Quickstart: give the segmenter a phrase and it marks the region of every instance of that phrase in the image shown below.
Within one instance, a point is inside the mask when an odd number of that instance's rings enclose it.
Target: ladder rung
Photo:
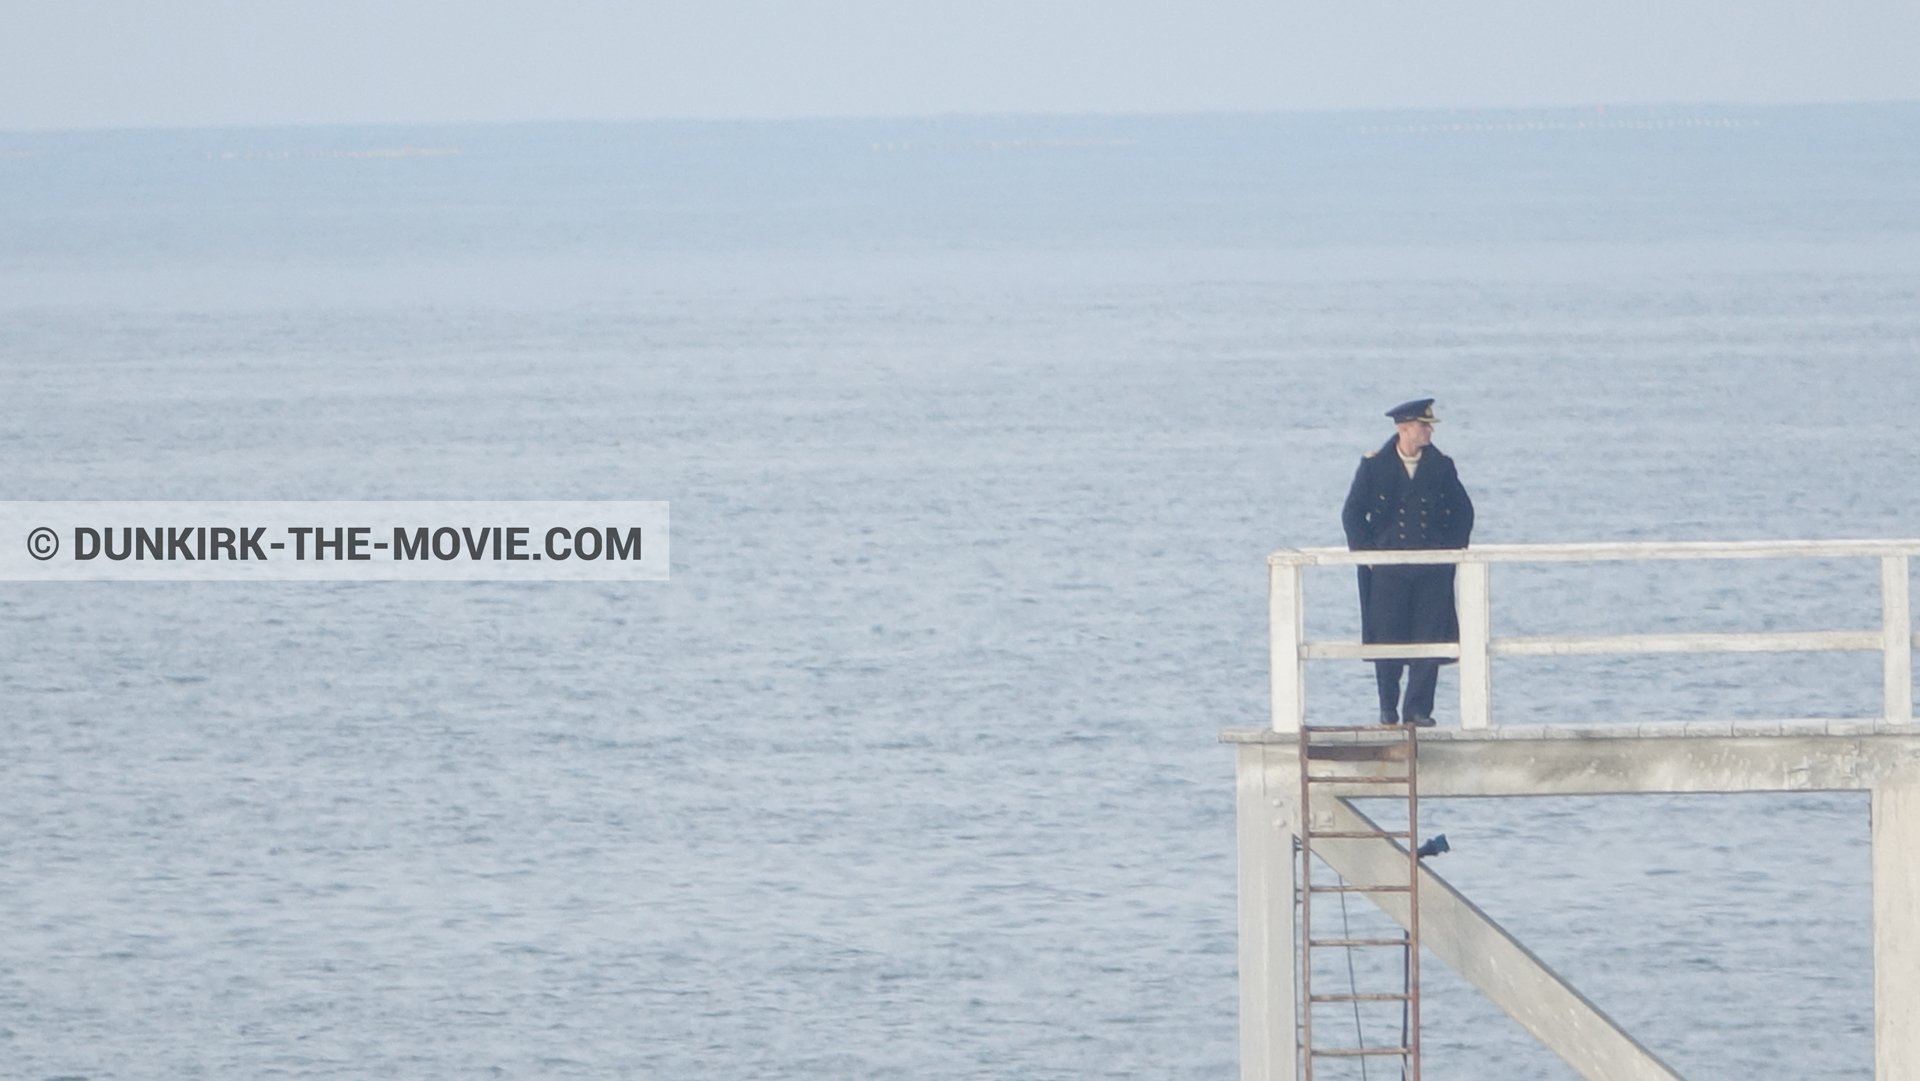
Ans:
[[[1368,743],[1364,744],[1341,743],[1337,744],[1309,745],[1307,751],[1308,760],[1332,762],[1406,762],[1410,752],[1406,743]]]
[[[1407,831],[1316,831],[1308,827],[1302,831],[1308,839],[1319,838],[1367,839],[1387,838],[1396,839],[1410,839],[1411,833]]]
[[[1376,723],[1372,724],[1343,726],[1323,725],[1304,725],[1299,731],[1309,734],[1318,733],[1330,733],[1372,732],[1404,738],[1408,730],[1399,725],[1391,726]]]
[[[1316,893],[1373,892],[1410,892],[1411,886],[1378,886],[1341,885],[1337,886],[1310,886],[1309,891]]]
[[[1388,946],[1403,947],[1409,944],[1409,940],[1404,938],[1343,938],[1339,939],[1309,940],[1308,947],[1383,947]]]
[[[1315,1002],[1343,1002],[1406,1001],[1413,997],[1409,994],[1383,993],[1349,993],[1342,994],[1312,995],[1310,1001]]]
[[[1405,1056],[1411,1054],[1411,1048],[1401,1047],[1378,1047],[1376,1048],[1347,1048],[1313,1049],[1309,1052],[1316,1056],[1343,1057],[1382,1056]]]
[[[1380,777],[1311,775],[1306,779],[1310,783],[1376,784],[1385,784],[1408,785],[1412,779],[1408,777]]]

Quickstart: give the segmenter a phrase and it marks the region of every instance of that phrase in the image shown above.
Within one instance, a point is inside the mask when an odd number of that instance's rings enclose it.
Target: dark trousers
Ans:
[[[1456,642],[1458,634],[1453,592],[1455,572],[1453,565],[1381,565],[1372,567],[1365,590],[1365,624],[1368,642]],[[1397,711],[1402,719],[1432,716],[1440,659],[1375,661],[1381,711]],[[1404,702],[1400,694],[1402,670],[1409,672]]]
[[[1423,659],[1410,661],[1398,660],[1375,661],[1380,707],[1383,714],[1393,711],[1399,706],[1398,715],[1404,720],[1432,716],[1440,661]],[[1410,669],[1404,702],[1399,699],[1402,669]]]

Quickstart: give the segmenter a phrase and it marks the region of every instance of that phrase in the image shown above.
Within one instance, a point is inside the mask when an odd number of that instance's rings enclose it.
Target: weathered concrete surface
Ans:
[[[1588,1081],[1678,1081],[1678,1076],[1450,885],[1422,865],[1419,901],[1422,945],[1468,981]],[[1348,881],[1360,885],[1388,885],[1406,882],[1406,850],[1387,839],[1328,839],[1316,841],[1313,850]],[[1324,811],[1316,797],[1315,814],[1331,812],[1331,830],[1373,830],[1381,827],[1342,800],[1329,799]],[[1410,925],[1408,899],[1405,894],[1369,894],[1370,898],[1405,928]]]
[[[1420,790],[1423,797],[1787,791],[1871,791],[1873,811],[1876,1081],[1920,1081],[1920,921],[1920,734],[1915,725],[1880,721],[1790,721],[1443,729],[1420,733]],[[1220,738],[1238,747],[1243,1081],[1292,1081],[1295,1076],[1293,838],[1300,817],[1297,735],[1264,729],[1226,730]],[[1666,1081],[1674,1075],[1444,882],[1423,872],[1422,933],[1426,945],[1591,1081]],[[1315,845],[1349,879],[1386,881],[1369,868],[1391,864],[1404,881],[1404,851],[1388,840],[1328,841]],[[1319,738],[1399,743],[1402,734],[1384,729]],[[1328,797],[1374,797],[1371,787],[1327,785],[1323,790]],[[1395,913],[1392,895],[1374,895],[1404,925],[1405,900]],[[1333,814],[1360,816],[1341,799],[1332,799]]]
[[[1920,1081],[1920,786],[1876,788],[1872,801],[1873,922],[1875,957],[1875,1081]]]
[[[1764,724],[1685,724],[1622,726],[1537,726],[1472,730],[1442,729],[1420,735],[1420,786],[1423,797],[1846,790],[1920,784],[1920,732],[1912,725],[1887,725],[1877,722],[1773,722]],[[1223,742],[1264,747],[1294,769],[1296,736],[1264,729],[1231,729],[1221,734]],[[1353,734],[1356,741],[1401,739],[1395,732]],[[1337,794],[1360,795],[1365,791],[1357,787]]]

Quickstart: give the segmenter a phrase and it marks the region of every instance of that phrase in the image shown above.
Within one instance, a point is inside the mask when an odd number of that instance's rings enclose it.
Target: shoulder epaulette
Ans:
[[[1363,456],[1364,459],[1371,459],[1377,456],[1378,451],[1368,451]]]

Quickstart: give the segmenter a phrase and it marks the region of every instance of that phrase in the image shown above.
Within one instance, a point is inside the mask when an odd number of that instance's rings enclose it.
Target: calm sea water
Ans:
[[[1280,545],[1338,543],[1338,507],[1356,460],[1387,437],[1386,406],[1433,395],[1488,541],[1920,535],[1910,464],[1920,358],[1920,106],[1809,108],[0,134],[0,355],[7,498],[662,498],[674,504],[673,581],[650,585],[8,585],[0,597],[0,1075],[25,1078],[1234,1078],[1235,953],[1231,757],[1214,733],[1265,717],[1264,554]],[[1854,796],[1437,801],[1426,812],[1456,849],[1436,867],[1689,1078],[1871,1076],[1867,808]],[[1872,627],[1876,578],[1865,565],[1697,565],[1500,571],[1495,622],[1506,633]],[[1872,655],[1502,661],[1494,705],[1510,721],[1873,715],[1880,681]],[[1565,1080],[1572,1073],[1434,962],[1428,980],[1429,1078]],[[1364,667],[1316,667],[1310,707],[1323,718],[1367,714]],[[1349,577],[1312,578],[1315,634],[1353,631]]]

